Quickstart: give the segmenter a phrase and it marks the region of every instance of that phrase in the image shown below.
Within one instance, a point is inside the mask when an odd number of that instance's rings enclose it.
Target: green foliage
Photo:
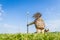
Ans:
[[[0,34],[0,40],[60,40],[60,33],[56,33],[58,32],[54,33],[50,33],[40,34],[19,34],[21,33],[17,34]]]

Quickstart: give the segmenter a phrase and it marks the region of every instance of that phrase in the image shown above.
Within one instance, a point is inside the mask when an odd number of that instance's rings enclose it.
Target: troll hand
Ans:
[[[27,28],[29,25],[30,24],[27,24]]]

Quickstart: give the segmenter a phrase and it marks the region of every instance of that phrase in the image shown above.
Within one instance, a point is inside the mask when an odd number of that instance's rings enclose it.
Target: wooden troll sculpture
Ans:
[[[31,23],[26,26],[28,26],[34,24],[35,24],[37,34],[38,33],[43,33],[47,30],[43,29],[45,28],[45,24],[42,18],[40,17],[42,16],[41,13],[37,12],[36,15],[35,13],[33,17],[35,18],[34,22]]]

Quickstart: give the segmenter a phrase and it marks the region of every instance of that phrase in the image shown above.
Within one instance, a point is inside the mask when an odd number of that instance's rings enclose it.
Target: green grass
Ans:
[[[15,34],[0,34],[0,40],[60,40],[60,33],[54,32],[56,33],[51,33],[39,34],[19,34],[21,33]]]

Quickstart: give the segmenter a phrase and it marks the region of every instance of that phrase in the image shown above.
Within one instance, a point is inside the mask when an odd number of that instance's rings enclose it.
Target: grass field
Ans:
[[[0,34],[0,40],[60,40],[60,33],[56,33],[58,32],[54,33],[50,33],[40,34],[19,34],[21,33],[13,34]]]

